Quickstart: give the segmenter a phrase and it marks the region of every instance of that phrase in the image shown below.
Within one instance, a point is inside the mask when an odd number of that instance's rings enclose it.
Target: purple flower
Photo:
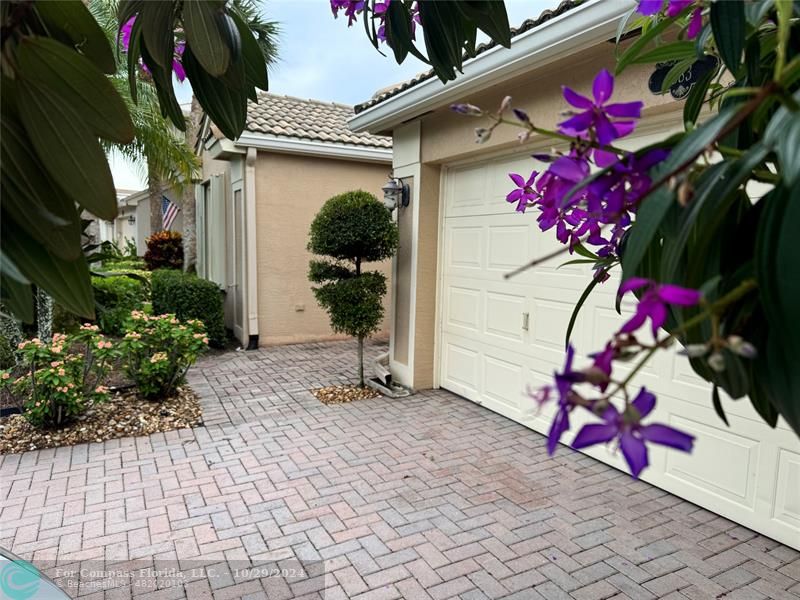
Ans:
[[[565,365],[562,373],[555,373],[555,390],[558,394],[558,408],[548,433],[547,448],[548,454],[552,455],[561,437],[569,428],[569,414],[575,405],[572,398],[573,393],[572,388],[575,383],[585,382],[587,376],[582,372],[573,370],[572,365],[575,351],[571,343],[567,349]],[[549,399],[549,387],[546,399]]]
[[[175,44],[174,57],[172,63],[172,68],[178,81],[183,82],[186,78],[185,70],[179,59],[181,58],[185,49],[185,42],[180,41]],[[133,25],[137,17],[135,14],[120,29],[120,38],[123,48],[127,53],[130,43],[130,39]],[[144,72],[150,73],[150,70],[145,63],[141,63],[141,67]]]
[[[606,145],[615,139],[625,136],[632,132],[636,123],[632,121],[612,121],[611,118],[637,119],[641,117],[641,112],[643,105],[642,101],[606,104],[613,92],[614,84],[614,77],[605,68],[596,75],[593,84],[593,100],[579,94],[567,87],[563,86],[563,94],[568,103],[583,111],[558,124],[559,130],[566,135],[583,136],[591,129],[595,132],[597,141],[602,145]]]
[[[634,316],[622,326],[620,333],[630,333],[640,328],[645,322],[648,317],[651,321],[652,329],[654,337],[666,320],[668,312],[668,305],[687,306],[694,306],[701,300],[701,291],[670,284],[657,284],[651,280],[638,277],[633,277],[624,282],[620,287],[618,292],[621,296],[628,292],[646,287],[638,303]]]
[[[687,38],[692,39],[697,36],[702,28],[702,7],[697,2],[694,9],[691,13],[689,24],[687,28]],[[637,10],[640,14],[651,16],[660,12],[664,4],[664,0],[640,0]],[[689,6],[696,2],[694,0],[668,0],[666,15],[671,18],[676,17]]]
[[[661,424],[642,425],[640,421],[653,410],[656,400],[655,395],[648,391],[644,387],[622,415],[611,403],[603,414],[603,423],[584,425],[572,442],[573,448],[578,449],[618,439],[620,448],[633,476],[637,479],[641,472],[649,463],[646,442],[659,444],[687,452],[692,452],[694,437],[669,426]]]
[[[524,213],[530,202],[535,201],[539,197],[538,193],[534,191],[533,187],[534,181],[539,173],[535,170],[531,172],[530,177],[526,180],[521,175],[514,173],[509,173],[509,176],[517,186],[517,189],[512,190],[506,197],[507,202],[512,203],[516,202],[517,206],[515,210],[520,213]]]
[[[606,379],[598,383],[598,387],[600,391],[605,392],[609,382],[612,370],[612,362],[616,354],[616,349],[612,343],[608,342],[602,351],[590,355],[594,360],[592,367],[605,375]]]
[[[330,0],[330,4],[332,12],[335,18],[338,18],[339,10],[343,10],[346,17],[348,17],[348,26],[351,26],[357,19],[357,14],[363,11],[365,4],[365,0]]]

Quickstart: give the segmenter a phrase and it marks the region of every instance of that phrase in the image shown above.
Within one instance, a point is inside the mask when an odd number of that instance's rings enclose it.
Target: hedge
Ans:
[[[192,274],[176,270],[162,269],[153,272],[151,280],[152,292],[152,304],[154,314],[174,313],[181,320],[198,319],[204,322],[210,345],[216,347],[224,347],[227,339],[224,323],[223,300],[222,292],[217,284]]]
[[[148,284],[143,279],[122,275],[104,277],[96,276],[92,278],[96,306],[97,322],[102,332],[110,335],[119,336],[124,334],[126,321],[133,310],[141,310],[149,299],[149,293]]]

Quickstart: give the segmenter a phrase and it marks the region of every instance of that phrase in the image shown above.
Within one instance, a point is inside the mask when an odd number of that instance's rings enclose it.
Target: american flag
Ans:
[[[162,203],[161,207],[162,217],[162,226],[164,230],[169,230],[175,219],[180,209],[177,205],[169,200],[166,196],[162,196]]]

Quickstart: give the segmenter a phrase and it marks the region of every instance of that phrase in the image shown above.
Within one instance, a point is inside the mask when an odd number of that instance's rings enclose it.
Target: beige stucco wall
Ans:
[[[312,341],[342,338],[331,331],[327,314],[318,306],[307,277],[308,263],[312,256],[306,249],[309,227],[315,215],[328,198],[348,190],[363,189],[382,198],[381,187],[385,184],[391,167],[387,164],[379,164],[266,152],[259,152],[256,167],[256,206],[259,343],[263,345]],[[384,300],[385,316],[379,337],[388,337],[389,297],[388,293]],[[378,268],[390,279],[391,260],[378,265],[368,265],[367,268]]]
[[[560,114],[570,107],[563,98],[561,86],[565,85],[590,98],[593,78],[603,67],[613,73],[615,65],[614,44],[606,43],[589,51],[551,63],[542,69],[514,79],[485,91],[462,98],[457,102],[468,102],[492,111],[497,110],[504,96],[509,95],[513,98],[513,106],[525,110],[536,125],[548,129],[554,129],[557,123],[565,118]],[[488,123],[488,119],[468,117],[454,113],[446,106],[422,118],[421,162],[450,162],[508,148],[521,148],[516,136],[521,130],[511,126],[502,126],[496,129],[489,141],[479,145],[475,143],[474,128]],[[655,96],[647,89],[647,82],[653,70],[653,65],[631,65],[615,81],[612,102],[626,102],[640,100],[645,102],[645,117],[674,109],[675,102],[669,95]],[[536,146],[537,138],[532,138],[528,145]]]
[[[475,144],[474,128],[488,124],[488,119],[467,117],[453,113],[448,104],[420,118],[420,162],[419,209],[416,296],[411,299],[414,318],[414,355],[413,366],[408,383],[418,390],[431,387],[435,381],[436,282],[439,276],[437,272],[439,205],[442,165],[507,152],[524,152],[525,147],[542,146],[542,138],[533,138],[524,146],[517,141],[518,128],[501,125],[486,144]],[[541,69],[478,93],[460,98],[456,102],[467,102],[495,111],[506,95],[512,96],[514,106],[525,110],[536,124],[545,128],[555,128],[556,123],[564,118],[561,114],[568,106],[563,99],[561,86],[566,85],[585,95],[591,95],[592,79],[604,67],[613,73],[615,64],[613,43],[606,43],[582,54],[562,59]],[[677,103],[669,96],[655,96],[646,88],[652,65],[633,65],[616,79],[613,102],[645,101],[644,119],[675,110]],[[406,292],[396,291],[398,299],[410,296]]]

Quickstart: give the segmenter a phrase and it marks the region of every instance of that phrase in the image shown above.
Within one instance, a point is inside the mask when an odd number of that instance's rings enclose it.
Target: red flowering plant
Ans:
[[[20,360],[15,375],[22,369],[22,374],[16,377],[8,370],[0,372],[0,386],[8,389],[24,403],[24,415],[32,424],[42,427],[56,427],[63,426],[86,410],[95,403],[108,400],[110,390],[104,385],[111,365],[117,356],[115,344],[99,333],[97,325],[83,324],[77,332],[69,335],[56,333],[50,343],[35,338],[21,342],[17,348]]]
[[[498,126],[520,127],[519,140],[551,138],[565,149],[533,157],[547,168],[509,175],[515,186],[505,198],[519,212],[534,211],[541,231],[553,231],[564,249],[533,260],[508,276],[569,252],[581,256],[571,261],[591,264],[595,272],[576,304],[565,337],[566,365],[552,383],[533,394],[536,402],[557,404],[547,443],[550,454],[569,427],[574,410],[590,411],[596,418],[577,432],[573,447],[616,442],[635,477],[648,465],[647,445],[658,444],[691,452],[693,437],[666,425],[646,422],[657,401],[652,392],[633,383],[636,375],[656,353],[678,342],[695,372],[710,384],[712,405],[727,424],[719,389],[734,399],[747,397],[764,422],[774,428],[780,416],[800,435],[800,276],[800,247],[795,240],[800,224],[800,16],[797,3],[786,0],[755,0],[751,2],[712,2],[708,0],[641,0],[619,28],[639,36],[617,55],[616,76],[632,64],[668,63],[661,82],[664,92],[698,61],[709,68],[692,84],[683,108],[684,131],[636,151],[625,151],[614,144],[634,131],[644,105],[640,102],[613,103],[614,75],[604,69],[596,75],[590,95],[563,87],[567,115],[553,131],[539,126],[507,96],[496,112],[470,104],[453,104],[454,112],[489,120],[475,131],[478,143],[487,141]],[[476,26],[503,45],[508,39],[484,25],[503,3],[446,3],[404,0],[347,2],[333,0],[334,11],[343,9],[353,22],[361,12],[370,38],[376,23],[384,27],[386,41],[400,62],[409,51],[430,63],[442,81],[453,78],[462,65],[462,49],[473,55]],[[609,280],[612,271],[622,271],[616,309],[625,293],[637,297],[636,310],[586,366],[574,368],[575,350],[570,342],[571,331],[582,305],[596,287]],[[412,43],[412,18],[425,34],[426,57]],[[750,198],[745,188],[754,181],[769,189],[761,198]],[[617,376],[614,365],[623,360],[633,364],[624,377]],[[469,11],[481,8],[480,18]]]

